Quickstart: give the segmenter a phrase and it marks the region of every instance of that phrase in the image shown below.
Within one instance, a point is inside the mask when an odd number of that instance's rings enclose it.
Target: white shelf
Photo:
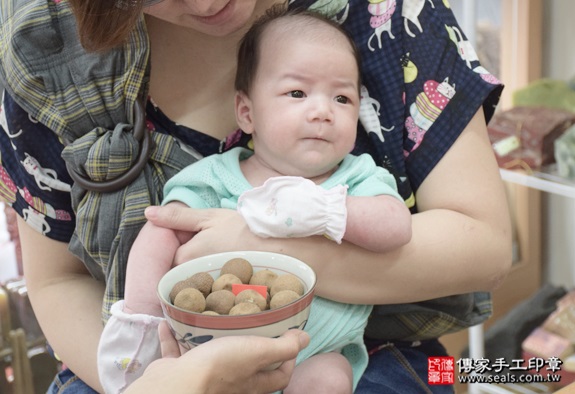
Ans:
[[[500,169],[500,173],[503,180],[542,191],[575,199],[575,180],[570,180],[558,175],[555,165],[550,165],[539,171],[528,174],[524,171]],[[517,391],[517,385],[490,385],[477,383],[468,385],[468,394],[491,393],[496,394],[525,392],[526,393],[548,393],[547,388],[536,384],[532,384],[528,387],[524,386],[519,387],[521,391]],[[475,359],[483,357],[484,348],[484,339],[483,324],[468,328],[470,357]]]
[[[500,169],[500,173],[503,180],[529,187],[546,192],[575,199],[575,180],[570,180],[557,175],[556,169],[554,165],[551,165],[538,172],[535,172],[528,174],[523,171]]]

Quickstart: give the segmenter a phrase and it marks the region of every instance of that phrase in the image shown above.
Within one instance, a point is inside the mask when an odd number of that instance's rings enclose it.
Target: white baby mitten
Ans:
[[[141,314],[128,314],[123,311],[124,299],[113,304],[110,311],[111,316],[104,328],[99,344],[97,361],[100,380],[106,394],[115,394],[123,392],[127,386],[142,376],[146,368],[152,361],[161,358],[161,349],[158,334],[158,326],[164,318]]]
[[[304,237],[312,235],[325,235],[340,244],[346,229],[347,212],[346,205],[347,185],[339,185],[327,190],[308,179],[291,176],[269,178],[263,185],[242,193],[238,200],[237,210],[242,215],[251,231],[261,237],[287,238],[292,237]]]

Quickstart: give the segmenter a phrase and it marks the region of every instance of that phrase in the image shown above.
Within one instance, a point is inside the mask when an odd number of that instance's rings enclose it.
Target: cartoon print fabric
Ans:
[[[475,111],[482,105],[489,120],[501,88],[498,80],[480,65],[475,53],[454,19],[447,0],[289,0],[290,7],[305,7],[327,14],[351,32],[362,56],[362,77],[360,119],[356,147],[352,153],[370,153],[378,164],[389,169],[396,177],[399,191],[411,208],[416,211],[414,192],[437,162],[457,137]],[[0,197],[12,205],[39,231],[59,240],[68,241],[74,226],[74,215],[71,209],[69,189],[72,182],[60,157],[63,146],[50,130],[30,117],[8,96],[4,98],[0,120],[2,144],[0,154]],[[237,134],[222,145],[197,132],[175,124],[164,117],[158,108],[152,114],[148,105],[148,128],[160,133],[176,134],[179,140],[197,150],[197,146],[212,146],[206,154],[217,153],[216,145],[225,150],[247,141]]]
[[[18,209],[26,222],[33,228],[46,236],[53,229],[49,221],[54,220],[72,223],[73,215],[71,208],[67,206],[62,209],[55,208],[51,202],[52,192],[60,196],[69,195],[71,188],[71,181],[67,179],[59,179],[62,168],[50,168],[48,162],[43,167],[35,156],[37,151],[45,159],[45,152],[41,148],[41,144],[33,144],[32,154],[27,152],[27,145],[21,145],[22,141],[29,143],[34,137],[35,133],[26,131],[37,128],[38,124],[34,119],[24,113],[9,119],[6,116],[6,108],[4,99],[0,108],[0,124],[5,134],[10,140],[14,153],[18,160],[2,161],[2,154],[0,150],[0,196],[7,203]],[[12,113],[8,99],[8,110]],[[54,160],[53,163],[57,163],[61,160]],[[14,205],[18,200],[19,204]]]

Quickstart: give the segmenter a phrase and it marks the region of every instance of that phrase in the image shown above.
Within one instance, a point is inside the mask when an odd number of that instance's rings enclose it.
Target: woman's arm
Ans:
[[[373,253],[349,243],[338,245],[322,237],[312,237],[297,239],[262,239],[252,234],[236,212],[229,210],[196,210],[153,207],[147,211],[147,217],[158,225],[199,232],[190,242],[180,248],[176,257],[177,262],[210,253],[237,250],[264,250],[288,254],[307,262],[316,270],[319,280],[315,291],[320,295],[340,302],[374,304],[413,302],[462,293],[493,290],[504,279],[511,265],[511,230],[506,197],[495,159],[489,143],[483,114],[480,110],[416,192],[416,199],[420,213],[412,216],[412,239],[407,245],[386,253]]]
[[[407,244],[411,238],[411,214],[405,203],[390,195],[380,195],[376,196],[348,196],[346,201],[347,213],[346,229],[343,239],[368,250],[376,252],[385,252]]]
[[[67,251],[67,244],[49,239],[28,226],[19,216],[18,225],[23,258],[24,272],[29,296],[36,316],[44,334],[56,353],[72,371],[97,391],[102,391],[98,377],[96,363],[97,348],[102,330],[101,311],[104,288],[103,284],[93,279],[80,261]]]

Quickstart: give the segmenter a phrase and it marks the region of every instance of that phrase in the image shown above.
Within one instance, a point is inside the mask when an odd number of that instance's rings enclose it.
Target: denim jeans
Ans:
[[[370,356],[368,367],[361,379],[354,393],[358,394],[454,394],[454,389],[452,385],[428,385],[428,356],[447,356],[446,350],[437,339],[422,342],[416,346],[407,342],[394,342],[389,344]]]
[[[443,356],[447,355],[444,347],[437,340],[423,341],[419,346],[414,346],[410,343],[392,343],[370,356],[369,364],[367,369],[362,377],[356,390],[356,394],[421,394],[425,393],[440,394],[453,394],[454,390],[452,385],[427,385],[428,356]],[[71,370],[65,370],[60,372],[48,390],[47,394],[95,394],[96,392],[75,376]]]
[[[70,369],[65,369],[60,372],[56,376],[54,380],[48,389],[47,394],[99,394],[91,388],[76,376]]]

